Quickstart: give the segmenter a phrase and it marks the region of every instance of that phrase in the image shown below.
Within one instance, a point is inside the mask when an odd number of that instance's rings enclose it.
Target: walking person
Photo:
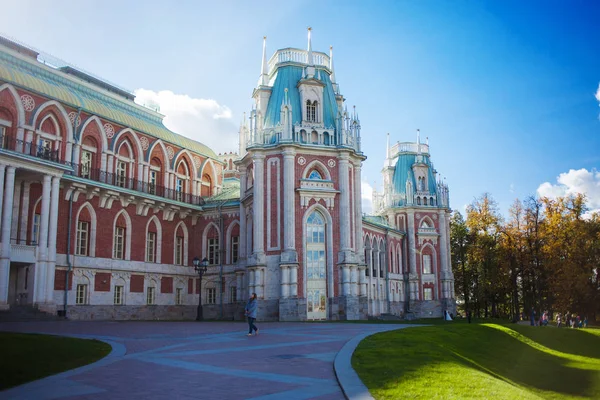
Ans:
[[[258,306],[257,297],[256,293],[252,293],[252,295],[248,301],[245,307],[245,314],[248,318],[249,330],[247,336],[252,336],[253,330],[256,336],[257,334],[258,336],[259,330],[254,323],[257,317],[257,310]]]

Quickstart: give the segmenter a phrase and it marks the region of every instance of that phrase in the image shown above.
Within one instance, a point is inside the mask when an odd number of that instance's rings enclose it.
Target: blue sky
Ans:
[[[349,106],[356,105],[362,124],[363,150],[368,157],[363,169],[363,180],[372,186],[381,184],[380,172],[385,154],[386,133],[390,133],[392,142],[415,140],[417,127],[430,142],[433,162],[450,187],[451,207],[460,210],[483,192],[490,192],[504,213],[515,198],[540,193],[548,196],[585,191],[593,208],[600,209],[600,137],[599,102],[595,97],[600,79],[600,6],[591,1],[468,2],[464,1],[395,1],[217,2],[51,1],[11,0],[4,4],[1,32],[159,102],[168,127],[215,147],[217,151],[236,150],[234,142],[242,113],[251,109],[251,94],[260,72],[262,37],[266,34],[269,57],[278,47],[306,47],[306,26],[313,27],[313,49],[325,52],[333,44],[337,80]]]

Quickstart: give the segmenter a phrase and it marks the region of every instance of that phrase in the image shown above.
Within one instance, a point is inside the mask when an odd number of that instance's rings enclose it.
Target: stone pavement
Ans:
[[[0,327],[2,331],[34,332],[103,340],[111,344],[113,349],[109,356],[95,363],[1,392],[0,399],[132,399],[207,399],[300,400],[304,399],[341,400],[345,398],[336,378],[333,363],[336,356],[346,343],[357,336],[364,337],[372,333],[402,328],[408,325],[337,323],[257,323],[261,334],[247,338],[247,324],[237,322],[139,322],[45,321],[35,322],[3,323]],[[348,364],[352,351],[359,340],[354,340],[345,347],[335,364],[342,382],[353,383],[352,392],[360,391],[361,384]]]

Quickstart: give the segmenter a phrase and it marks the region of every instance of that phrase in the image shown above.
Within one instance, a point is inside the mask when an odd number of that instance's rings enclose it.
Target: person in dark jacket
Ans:
[[[257,301],[257,297],[256,293],[252,293],[252,295],[248,301],[245,307],[245,314],[248,319],[249,328],[249,332],[246,336],[251,336],[254,330],[256,336],[257,334],[258,336],[259,330],[254,323],[257,317],[257,310],[258,306]]]

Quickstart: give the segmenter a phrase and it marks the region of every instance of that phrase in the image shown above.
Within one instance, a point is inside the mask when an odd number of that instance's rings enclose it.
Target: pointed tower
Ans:
[[[239,162],[242,199],[240,206],[240,229],[246,253],[241,266],[250,293],[257,293],[265,307],[279,310],[279,320],[359,319],[367,317],[359,303],[366,300],[365,291],[357,277],[364,275],[364,254],[362,249],[361,164],[366,157],[360,152],[360,126],[356,112],[351,120],[342,110],[343,101],[333,73],[332,54],[312,50],[312,31],[309,27],[307,49],[286,48],[277,50],[267,63],[266,46],[263,41],[263,62],[259,83],[253,94],[256,111],[250,128],[251,144],[246,148],[247,152]]]

